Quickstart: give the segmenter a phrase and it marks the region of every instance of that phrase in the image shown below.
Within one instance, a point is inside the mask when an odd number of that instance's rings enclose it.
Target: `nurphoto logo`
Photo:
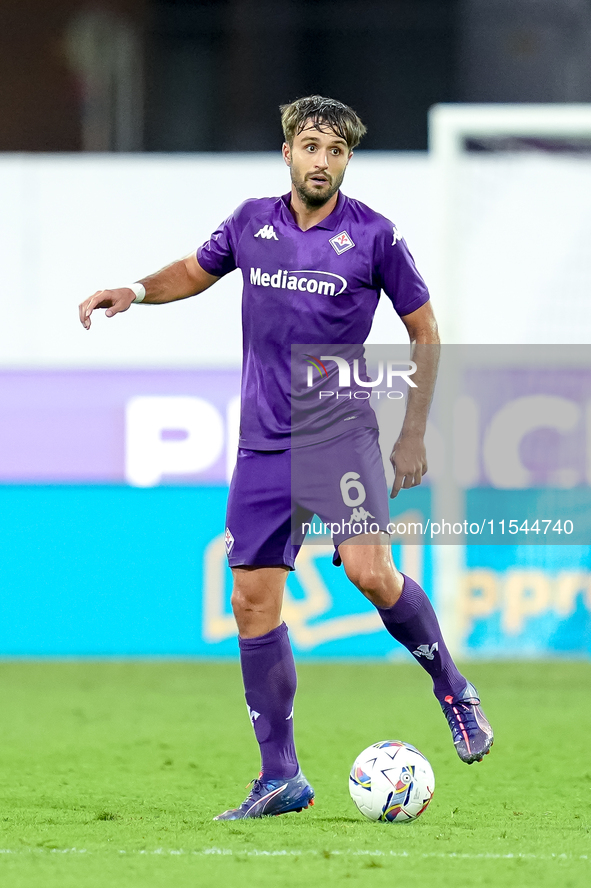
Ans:
[[[344,392],[323,389],[318,392],[319,399],[330,397],[353,397],[359,400],[371,398],[371,392],[366,389],[372,389],[379,399],[382,393],[392,400],[398,400],[404,397],[403,393],[393,389],[394,384],[406,383],[409,387],[416,388],[417,384],[410,378],[417,370],[416,362],[409,361],[382,360],[378,362],[377,375],[375,379],[361,379],[359,359],[353,359],[353,367],[344,357],[336,355],[322,355],[318,357],[305,353],[307,361],[307,388],[314,387],[314,373],[315,369],[324,379],[330,379],[329,369],[325,364],[330,361],[336,364],[337,374],[334,373],[334,367],[330,368],[333,378],[332,385],[348,391]],[[351,392],[352,378],[355,385],[361,387],[356,392]],[[383,389],[377,387],[385,385]]]

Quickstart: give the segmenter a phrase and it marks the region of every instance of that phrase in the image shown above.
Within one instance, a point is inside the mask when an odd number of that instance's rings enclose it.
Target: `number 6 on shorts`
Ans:
[[[353,472],[347,472],[340,478],[340,488],[343,501],[345,505],[351,508],[361,506],[366,498],[366,490],[362,483],[358,480],[360,477],[359,473]],[[358,498],[352,499],[350,494],[354,490]]]

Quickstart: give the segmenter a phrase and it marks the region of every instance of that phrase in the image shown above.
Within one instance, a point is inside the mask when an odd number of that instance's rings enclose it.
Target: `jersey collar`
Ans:
[[[323,220],[307,231],[315,229],[336,230],[340,225],[342,216],[346,201],[346,198],[339,189],[337,198],[337,202],[332,212]],[[290,204],[291,192],[281,196],[281,200],[283,205],[283,216],[296,228],[301,231],[289,209]]]

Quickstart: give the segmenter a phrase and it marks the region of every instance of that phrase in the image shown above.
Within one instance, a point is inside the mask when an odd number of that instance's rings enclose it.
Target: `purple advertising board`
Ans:
[[[28,370],[0,372],[0,483],[48,484],[65,483],[132,484],[136,486],[152,486],[162,483],[226,483],[233,462],[238,430],[239,372],[234,370],[166,370],[76,371]]]
[[[238,370],[197,369],[189,370],[151,370],[29,370],[0,372],[0,484],[124,484],[147,487],[170,484],[227,484],[231,475],[238,443],[240,374]],[[527,367],[511,366],[513,351],[507,348],[496,366],[474,366],[470,348],[463,349],[462,377],[451,402],[446,399],[444,380],[440,376],[427,436],[430,470],[423,482],[436,484],[445,470],[439,457],[445,431],[444,414],[453,412],[456,418],[453,439],[455,481],[463,488],[551,488],[566,489],[588,487],[591,481],[589,438],[591,427],[591,351],[588,365],[544,367],[534,361]],[[387,428],[390,409],[399,411],[405,402],[374,403],[389,453],[397,432]],[[370,363],[374,350],[383,346],[366,347]]]

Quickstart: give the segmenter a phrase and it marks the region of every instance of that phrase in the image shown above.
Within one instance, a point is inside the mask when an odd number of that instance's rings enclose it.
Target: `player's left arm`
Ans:
[[[407,329],[411,343],[411,357],[418,367],[412,377],[416,387],[409,387],[406,414],[400,434],[394,446],[390,459],[394,469],[394,481],[390,498],[396,497],[402,487],[406,489],[419,485],[428,468],[424,441],[427,419],[436,379],[439,360],[439,348],[440,342],[437,325],[430,301],[426,301],[420,308],[401,318]]]

